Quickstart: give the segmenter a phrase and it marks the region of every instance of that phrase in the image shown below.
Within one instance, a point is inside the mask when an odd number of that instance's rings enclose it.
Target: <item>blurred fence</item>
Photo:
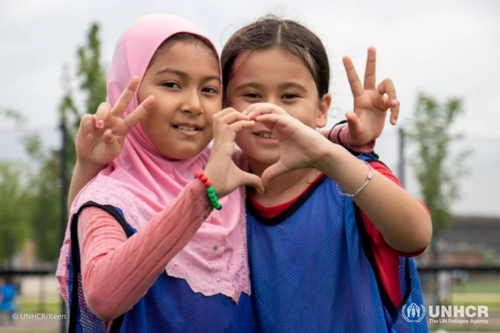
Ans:
[[[494,266],[481,265],[474,267],[452,266],[432,266],[419,268],[419,274],[426,307],[433,306],[444,306],[453,311],[462,309],[465,314],[452,317],[457,320],[453,322],[442,322],[438,319],[448,318],[441,312],[434,322],[430,322],[431,316],[427,313],[427,320],[430,331],[451,332],[500,332],[500,265]],[[488,317],[477,317],[469,318],[465,310],[469,307],[472,315],[480,306],[487,307]],[[488,323],[473,323],[471,319],[488,320]],[[459,323],[459,320],[467,320],[468,322]]]

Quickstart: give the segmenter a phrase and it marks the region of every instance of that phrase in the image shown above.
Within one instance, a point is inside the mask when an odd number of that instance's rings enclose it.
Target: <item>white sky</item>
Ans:
[[[500,123],[500,1],[494,0],[416,1],[370,0],[264,1],[215,1],[95,0],[80,1],[58,0],[0,0],[0,6],[0,97],[0,109],[11,108],[23,111],[30,118],[29,127],[44,128],[42,134],[48,145],[57,145],[58,134],[53,129],[57,123],[57,108],[62,92],[60,84],[61,69],[65,62],[74,67],[76,63],[76,48],[83,43],[91,22],[100,22],[104,51],[104,60],[109,62],[116,41],[122,31],[141,15],[156,12],[164,12],[186,17],[201,26],[221,48],[225,40],[239,28],[264,14],[274,13],[300,21],[312,29],[324,42],[330,55],[333,75],[331,89],[334,96],[334,112],[338,117],[352,108],[352,99],[341,61],[343,54],[352,57],[360,75],[363,74],[367,46],[377,46],[378,56],[377,72],[379,81],[387,77],[395,82],[402,109],[399,127],[405,124],[412,111],[418,90],[432,94],[442,101],[449,97],[455,96],[464,98],[466,112],[454,128],[470,137],[465,142],[477,152],[469,159],[472,174],[462,182],[462,200],[455,205],[455,212],[465,214],[500,215],[500,207],[494,199],[500,197],[500,134],[498,130]],[[0,123],[0,159],[22,158],[21,146],[14,143],[15,137],[10,123]],[[397,138],[395,129],[388,125],[377,146],[383,160],[396,171]],[[415,195],[418,191],[415,182],[409,179],[407,188]]]

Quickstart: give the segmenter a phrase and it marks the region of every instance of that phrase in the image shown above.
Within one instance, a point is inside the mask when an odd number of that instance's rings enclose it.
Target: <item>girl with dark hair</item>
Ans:
[[[327,54],[319,38],[299,23],[274,17],[265,17],[237,31],[225,45],[221,58],[226,103],[256,121],[255,126],[239,130],[235,141],[245,153],[251,172],[261,177],[266,190],[261,193],[248,188],[247,193],[247,228],[253,304],[258,331],[267,332],[427,332],[426,320],[421,316],[409,319],[401,312],[408,305],[423,306],[421,290],[415,265],[411,257],[421,253],[430,243],[432,224],[425,207],[402,188],[396,177],[373,154],[354,156],[339,145],[334,145],[313,129],[325,126],[332,96],[328,93],[330,75]],[[355,109],[360,117],[373,117],[371,125],[381,131],[384,111],[397,104],[394,87],[389,79],[376,86],[375,67],[375,50],[370,47],[364,83],[360,81],[349,57],[343,59],[355,101]],[[348,114],[348,119],[355,122],[360,121],[356,115]],[[373,105],[380,110],[373,112],[366,112]]]

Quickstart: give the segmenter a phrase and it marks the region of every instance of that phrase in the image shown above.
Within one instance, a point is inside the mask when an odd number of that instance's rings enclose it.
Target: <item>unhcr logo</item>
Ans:
[[[404,319],[408,322],[420,322],[422,321],[426,314],[425,306],[422,303],[421,307],[414,303],[408,306],[406,303],[402,308],[402,314]]]
[[[476,310],[476,306],[467,306],[466,308],[463,306],[443,306],[430,306],[429,309],[429,323],[444,323],[467,324],[488,324],[489,320],[487,319],[474,319],[474,317],[483,318],[488,318],[488,306],[478,306]],[[438,321],[437,317],[441,317]],[[435,318],[437,319],[430,319]]]

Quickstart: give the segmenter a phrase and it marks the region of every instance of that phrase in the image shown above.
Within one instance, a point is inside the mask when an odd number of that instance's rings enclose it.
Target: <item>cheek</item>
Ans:
[[[153,125],[151,124],[153,124],[160,119],[162,115],[160,111],[162,108],[160,105],[156,104],[154,108],[147,111],[142,120],[143,124]]]
[[[234,142],[244,151],[251,151],[253,137],[252,130],[251,128],[247,128],[243,129],[237,133],[236,134],[236,138],[234,138]]]
[[[291,116],[299,120],[304,124],[312,128],[316,128],[317,120],[317,109],[312,105],[304,105],[300,106],[295,106],[287,108],[284,108]]]
[[[243,149],[248,146],[249,141],[252,135],[252,129],[242,129],[242,130],[238,132],[235,138],[235,141],[238,146]]]
[[[153,140],[156,136],[159,130],[158,125],[154,126],[159,122],[155,119],[157,118],[155,110],[149,110],[144,116],[141,121],[142,126],[145,133],[150,140]]]
[[[156,102],[154,107],[146,112],[141,122],[143,126],[144,130],[148,136],[155,135],[161,135],[171,127],[169,125],[175,113],[175,104],[174,106],[171,99],[169,103],[169,98],[158,98],[158,95],[155,96]]]
[[[225,107],[229,107],[241,112],[243,112],[251,104],[244,100],[239,98],[235,98],[228,101]]]
[[[206,96],[206,95],[201,94],[197,96],[201,102],[201,106],[205,114],[210,115],[212,115],[216,113],[222,109],[222,97],[219,95]]]
[[[222,110],[223,105],[222,104],[222,100],[220,99],[216,99],[213,101],[209,101],[211,102],[207,103],[207,107],[205,111],[210,117]]]
[[[207,101],[203,107],[205,121],[208,127],[209,125],[211,130],[212,123],[212,119],[213,115],[221,111],[222,109],[222,101],[218,100],[220,101]]]

